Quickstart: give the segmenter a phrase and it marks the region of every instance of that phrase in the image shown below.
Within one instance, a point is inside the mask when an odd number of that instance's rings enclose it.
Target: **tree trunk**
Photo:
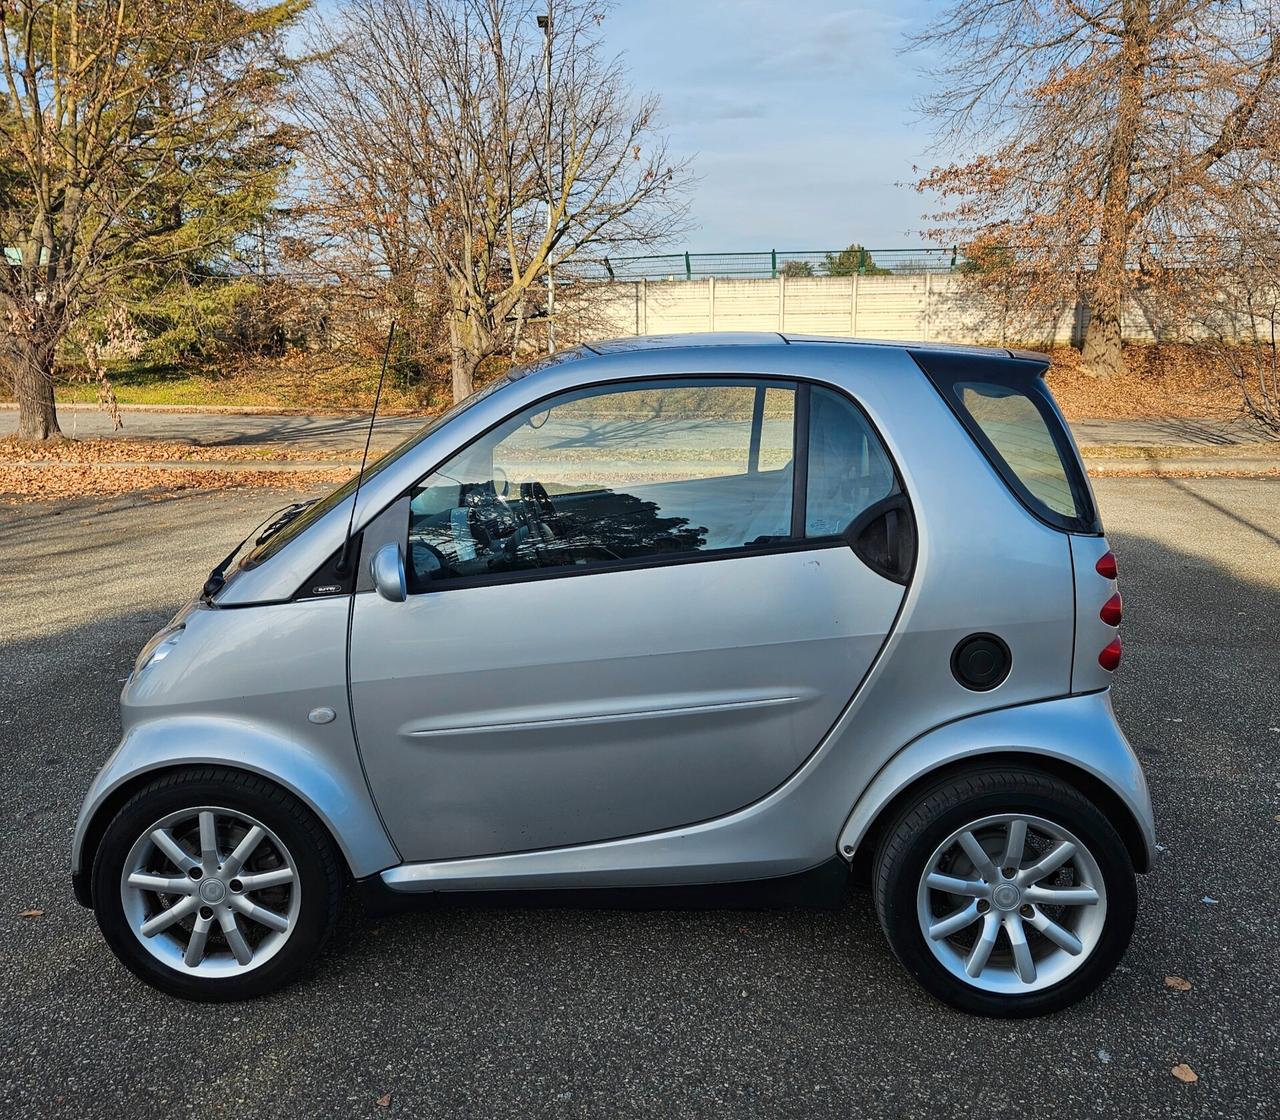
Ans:
[[[474,386],[474,375],[479,364],[479,360],[459,347],[453,347],[451,355],[452,383],[452,394],[454,403],[461,401],[472,393]]]
[[[450,346],[453,402],[457,403],[470,395],[474,388],[474,376],[480,364],[490,352],[490,337],[474,317],[468,314],[465,306],[460,306],[461,300],[455,295],[453,312],[450,319]]]
[[[1126,368],[1122,354],[1121,294],[1112,287],[1107,290],[1096,291],[1090,302],[1090,314],[1083,347],[1082,361],[1085,371],[1094,377],[1107,378],[1124,372]]]
[[[62,438],[56,414],[53,379],[54,346],[21,338],[12,338],[8,348],[12,371],[14,391],[19,405],[18,437],[23,440],[41,441]]]
[[[1146,72],[1149,64],[1149,3],[1145,0],[1126,0],[1123,6],[1124,24],[1114,129],[1108,150],[1108,166],[1099,231],[1098,258],[1089,301],[1090,313],[1082,355],[1085,372],[1102,379],[1124,371],[1121,324],[1128,260],[1130,185],[1142,112]]]

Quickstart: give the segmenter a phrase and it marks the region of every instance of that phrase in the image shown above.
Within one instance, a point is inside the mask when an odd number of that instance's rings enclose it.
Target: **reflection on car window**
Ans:
[[[790,537],[795,390],[787,386],[721,381],[681,381],[615,386],[575,392],[521,412],[468,447],[419,484],[412,493],[410,550],[413,584],[418,590],[443,581],[543,568],[572,568],[645,558],[765,545]]]
[[[1059,449],[1041,411],[1025,392],[1007,385],[981,382],[958,382],[954,388],[961,405],[972,418],[1010,469],[1034,498],[1056,513],[1069,517],[1077,516],[1077,502]]]
[[[896,490],[896,478],[887,454],[876,435],[859,409],[842,394],[815,385],[811,392],[807,495],[806,506],[806,536],[817,537],[842,533],[859,514]]]

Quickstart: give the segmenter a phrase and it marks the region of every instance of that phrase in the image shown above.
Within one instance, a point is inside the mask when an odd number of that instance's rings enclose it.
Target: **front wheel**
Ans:
[[[131,797],[107,826],[93,864],[93,904],[100,927],[113,952],[140,978],[169,994],[200,1001],[238,1000],[263,994],[290,982],[312,962],[336,922],[342,887],[338,858],[330,837],[309,810],[285,791],[261,778],[236,771],[209,769],[169,774],[150,783]]]
[[[1025,1017],[1057,1011],[1083,998],[1106,978],[1127,948],[1135,920],[1136,890],[1132,862],[1123,841],[1099,810],[1073,787],[1052,776],[1032,770],[990,768],[947,779],[922,793],[890,826],[878,850],[873,881],[879,917],[895,955],[930,993],[967,1012],[1004,1017]]]

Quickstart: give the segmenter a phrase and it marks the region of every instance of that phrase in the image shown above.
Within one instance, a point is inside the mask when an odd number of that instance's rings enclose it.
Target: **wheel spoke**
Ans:
[[[224,873],[226,877],[236,876],[265,835],[265,830],[257,825],[253,825],[223,864]]]
[[[985,915],[982,931],[965,961],[965,971],[970,977],[977,978],[983,971],[988,961],[998,936],[1001,923],[996,912],[990,911]]]
[[[200,863],[183,849],[166,829],[160,828],[152,832],[150,838],[157,848],[176,866],[184,872],[189,871],[193,868],[200,867]]]
[[[972,880],[962,879],[946,875],[939,872],[931,872],[926,881],[928,887],[950,894],[964,897],[981,898],[987,898],[991,894],[989,885],[980,880]]]
[[[972,832],[963,832],[958,839],[959,844],[974,866],[981,877],[989,882],[998,881],[999,877],[998,872],[989,856]]]
[[[199,907],[199,899],[195,896],[189,896],[173,906],[155,915],[142,924],[139,930],[143,937],[150,938],[161,932],[178,921],[188,916]]]
[[[1049,940],[1072,956],[1078,956],[1083,950],[1083,944],[1073,933],[1051,919],[1040,911],[1036,910],[1031,918],[1027,920],[1032,927],[1038,931]]]
[[[190,939],[184,955],[184,963],[191,968],[197,967],[204,958],[208,937],[213,921],[211,917],[198,916],[194,924]]]
[[[211,874],[217,871],[220,861],[217,847],[215,814],[211,811],[205,809],[199,813],[199,832],[203,869],[206,874]]]
[[[1072,906],[1095,905],[1099,900],[1098,892],[1091,887],[1049,888],[1032,886],[1025,889],[1023,896],[1026,902],[1044,905],[1063,905]]]
[[[933,924],[929,927],[929,937],[935,940],[942,940],[972,924],[980,916],[976,900],[962,909]]]
[[[1026,886],[1038,882],[1061,867],[1074,856],[1076,850],[1075,845],[1067,841],[1060,841],[1053,849],[1034,865],[1019,872],[1017,879],[1020,885]]]
[[[172,878],[146,872],[136,871],[129,875],[127,881],[128,885],[137,889],[159,893],[189,895],[195,893],[198,885],[188,877]]]
[[[1028,824],[1026,820],[1018,818],[1010,822],[1007,834],[1006,845],[1001,863],[1002,868],[1019,868],[1023,858]]]
[[[218,914],[219,924],[228,945],[239,965],[248,965],[252,959],[253,953],[238,926],[236,916],[230,909],[223,909]]]
[[[288,867],[281,868],[265,872],[239,876],[245,893],[293,882],[294,872]]]
[[[1009,913],[1004,916],[1004,926],[1012,948],[1015,970],[1024,984],[1032,984],[1037,976],[1036,968],[1026,936],[1022,920],[1017,914]]]
[[[247,918],[276,932],[283,933],[289,928],[288,918],[257,905],[241,896],[232,895],[228,897],[230,905]]]

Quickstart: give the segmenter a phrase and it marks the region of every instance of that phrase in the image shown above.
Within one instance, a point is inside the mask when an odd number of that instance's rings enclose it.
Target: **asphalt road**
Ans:
[[[59,408],[59,420],[64,433],[75,438],[108,438],[172,440],[216,447],[249,444],[278,444],[297,451],[346,450],[363,444],[367,429],[367,417],[352,415],[193,413],[125,409],[123,430],[115,431],[108,416],[94,407]],[[1242,421],[1172,419],[1140,420],[1083,419],[1070,424],[1080,445],[1226,445],[1260,439],[1261,435]],[[386,448],[420,428],[423,417],[382,417],[375,425],[374,446]],[[17,410],[0,408],[0,437],[16,431]]]
[[[1165,855],[1142,884],[1138,932],[1117,974],[1086,1003],[1049,1019],[1016,1023],[967,1018],[924,997],[889,956],[865,895],[836,912],[645,912],[441,909],[347,928],[310,980],[254,1004],[208,1007],[175,1002],[142,986],[117,964],[69,890],[65,860],[78,798],[116,738],[115,695],[137,649],[237,537],[284,496],[259,492],[0,508],[0,1116],[135,1117],[759,1115],[763,1116],[1280,1116],[1280,651],[1280,482],[1147,479],[1097,483],[1126,594],[1126,659],[1116,689],[1120,717],[1148,767]],[[1200,1081],[1183,1085],[1169,1071],[1185,1061]],[[1168,973],[1192,981],[1186,994],[1164,987]]]

